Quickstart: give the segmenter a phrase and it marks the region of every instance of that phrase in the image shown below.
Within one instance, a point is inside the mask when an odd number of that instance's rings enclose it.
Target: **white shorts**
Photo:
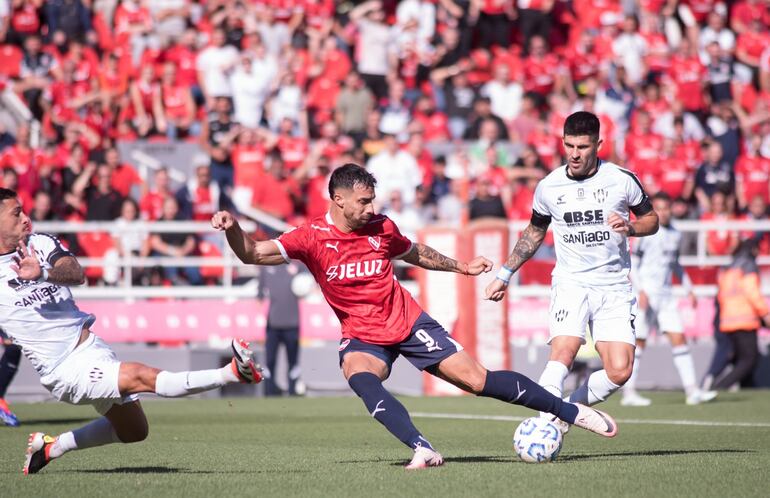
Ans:
[[[612,290],[585,287],[568,283],[552,284],[549,318],[550,344],[555,336],[578,336],[585,345],[586,328],[589,328],[594,342],[622,342],[635,345],[634,319],[636,318],[636,299],[630,290]]]
[[[636,322],[637,338],[643,340],[647,339],[651,329],[655,329],[660,333],[683,333],[683,325],[679,314],[678,299],[670,294],[648,294],[648,306],[646,310],[639,310],[638,316]]]
[[[120,363],[111,348],[101,339],[92,333],[89,337],[71,353],[49,374],[41,378],[41,382],[52,394],[57,400],[72,404],[90,404],[103,416],[113,405],[131,402],[138,399],[137,395],[122,396],[119,391],[118,382]]]

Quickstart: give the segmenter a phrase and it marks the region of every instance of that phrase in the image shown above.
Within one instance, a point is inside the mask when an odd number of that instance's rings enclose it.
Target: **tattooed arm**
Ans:
[[[418,243],[414,243],[411,248],[401,259],[411,264],[428,270],[445,271],[460,273],[466,275],[477,275],[481,273],[490,271],[492,267],[492,262],[482,257],[477,257],[468,263],[461,263],[451,258],[440,253],[434,249],[426,245]]]
[[[85,275],[83,269],[75,257],[69,256],[64,256],[57,260],[49,271],[47,282],[48,281],[55,284],[67,286],[80,285],[85,282]]]
[[[545,238],[547,230],[547,224],[539,223],[540,226],[530,223],[522,233],[513,250],[506,261],[504,267],[500,272],[507,272],[507,276],[501,278],[500,274],[488,285],[485,291],[485,298],[494,301],[499,301],[503,299],[506,290],[508,286],[508,280],[512,274],[516,272],[525,262],[533,256]]]
[[[542,243],[546,235],[546,229],[538,227],[530,223],[522,233],[513,250],[506,261],[505,266],[515,272],[530,258],[534,255],[537,250]]]

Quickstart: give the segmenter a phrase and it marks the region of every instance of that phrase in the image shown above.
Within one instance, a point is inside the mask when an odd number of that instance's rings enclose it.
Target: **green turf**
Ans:
[[[517,461],[510,443],[517,421],[434,419],[416,416],[415,422],[447,459],[443,468],[407,473],[402,467],[411,453],[368,416],[358,400],[350,398],[298,399],[249,399],[150,401],[144,403],[151,425],[150,438],[143,443],[121,446],[115,445],[67,454],[36,475],[25,477],[20,473],[27,434],[31,431],[57,433],[86,422],[94,413],[88,408],[49,403],[12,406],[25,425],[16,429],[0,427],[0,497],[210,496],[540,496],[741,497],[770,496],[770,391],[724,394],[710,405],[685,407],[682,393],[653,394],[654,405],[646,408],[622,408],[615,399],[603,406],[620,420],[620,435],[611,441],[574,428],[567,436],[558,462],[538,466]],[[402,398],[411,412],[524,416],[533,412],[490,400],[465,397],[461,398]],[[736,427],[642,424],[629,419],[653,419],[752,423],[758,426]]]

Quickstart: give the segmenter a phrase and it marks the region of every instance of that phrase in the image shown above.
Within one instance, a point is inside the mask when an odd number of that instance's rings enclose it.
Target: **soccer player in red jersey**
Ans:
[[[363,401],[371,415],[401,441],[415,451],[407,469],[416,469],[442,465],[443,458],[413,424],[404,406],[383,387],[382,381],[388,377],[393,362],[401,354],[416,367],[443,379],[468,392],[551,413],[563,420],[604,436],[613,437],[618,428],[610,416],[585,406],[566,402],[552,395],[525,376],[511,371],[488,371],[465,351],[444,328],[424,312],[412,297],[395,279],[391,260],[400,259],[429,270],[448,271],[474,276],[492,270],[492,263],[484,257],[477,257],[467,263],[462,263],[441,254],[426,245],[410,242],[387,216],[374,214],[375,178],[363,168],[354,164],[347,164],[333,171],[329,182],[330,208],[326,215],[315,218],[271,241],[255,241],[244,232],[229,211],[221,211],[212,216],[212,227],[225,231],[229,244],[240,260],[247,264],[278,265],[297,259],[305,263],[321,287],[322,293],[342,323],[342,337],[339,348],[340,366],[351,388]]]

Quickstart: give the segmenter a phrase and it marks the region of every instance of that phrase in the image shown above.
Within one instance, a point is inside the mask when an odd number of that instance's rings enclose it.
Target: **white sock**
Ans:
[[[224,367],[217,369],[180,372],[175,372],[162,371],[157,375],[155,392],[160,396],[165,397],[179,397],[202,392],[218,388],[230,383],[238,382],[238,379],[229,364]]]
[[[116,434],[112,425],[107,418],[102,417],[84,426],[69,432],[59,435],[56,441],[51,447],[48,455],[52,458],[57,458],[69,451],[94,447],[120,442]]]
[[[629,394],[636,393],[636,382],[637,380],[640,362],[643,353],[643,349],[637,346],[635,350],[634,359],[634,363],[632,369],[632,373],[630,377],[626,383],[623,387],[623,392]]]
[[[612,382],[604,369],[592,373],[585,383],[569,396],[569,402],[586,404],[590,406],[606,400],[610,395],[620,388],[620,386]]]
[[[694,363],[688,345],[681,345],[672,348],[672,352],[674,364],[678,372],[686,394],[688,395],[697,388],[696,381]]]
[[[558,397],[562,396],[564,380],[565,380],[569,373],[567,366],[558,361],[552,361],[547,362],[546,366],[539,379],[538,382],[544,389]],[[552,417],[550,413],[541,412],[541,417]]]

